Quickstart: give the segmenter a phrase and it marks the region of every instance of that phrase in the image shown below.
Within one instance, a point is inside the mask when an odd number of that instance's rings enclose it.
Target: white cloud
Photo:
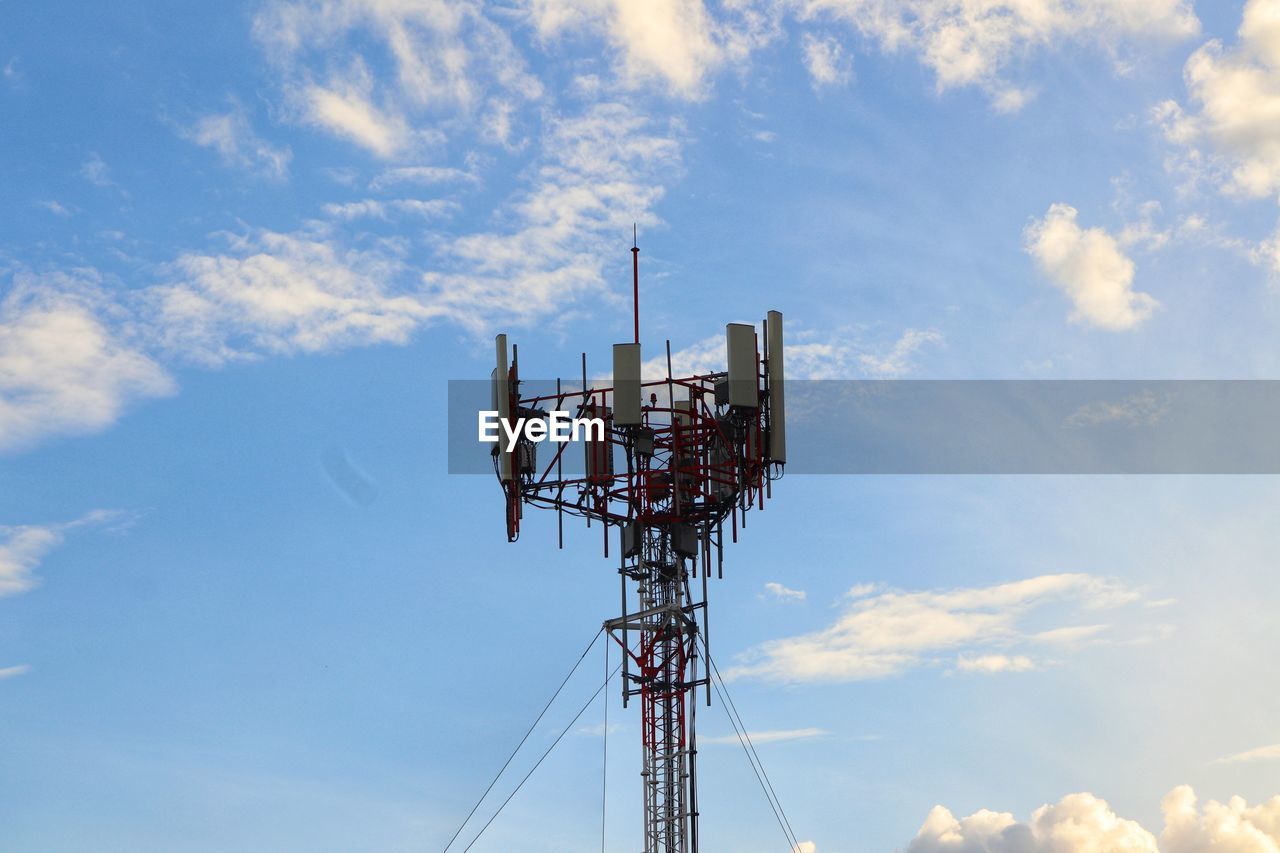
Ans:
[[[1173,790],[1162,801],[1164,828],[1158,838],[1138,823],[1118,816],[1105,801],[1090,793],[1069,794],[1056,804],[1040,806],[1026,823],[1018,822],[1012,814],[983,809],[959,820],[941,804],[932,809],[918,833],[906,848],[907,853],[1204,853],[1211,850],[1226,853],[1277,853],[1280,849],[1280,795],[1252,808],[1240,797],[1233,797],[1225,804],[1210,800],[1201,807],[1192,789],[1184,785]]]
[[[823,737],[830,733],[826,730],[814,727],[783,730],[772,730],[747,733],[752,743],[756,745],[804,740]],[[736,733],[730,735],[698,738],[701,745],[739,745],[740,741]]]
[[[858,356],[858,362],[865,374],[875,378],[898,378],[913,371],[912,356],[927,344],[940,344],[944,338],[934,330],[906,329],[886,354],[863,353]]]
[[[424,304],[419,294],[394,286],[405,270],[392,248],[375,251],[345,251],[317,237],[261,232],[251,237],[234,239],[231,253],[220,255],[186,254],[172,264],[177,283],[154,287],[149,294],[153,322],[168,352],[214,367],[228,360],[262,355],[325,351],[349,346],[382,343],[405,343],[419,325],[441,312]]]
[[[1216,760],[1214,763],[1225,764],[1246,763],[1264,761],[1280,761],[1280,744],[1272,744],[1229,755]]]
[[[397,155],[422,139],[438,139],[445,127],[454,132],[501,102],[522,103],[536,100],[542,96],[542,84],[525,70],[525,62],[505,29],[487,17],[483,4],[461,0],[302,0],[267,3],[254,19],[254,34],[264,51],[280,70],[284,87],[301,106],[307,120],[363,146],[381,158]],[[365,69],[389,64],[394,72],[376,80]],[[410,129],[417,119],[435,126],[431,131]]]
[[[1035,662],[1029,657],[1025,655],[985,654],[981,655],[961,655],[957,658],[955,670],[962,673],[985,674],[992,674],[1010,672],[1025,672],[1032,671],[1038,668]]]
[[[1066,428],[1081,428],[1113,423],[1136,427],[1157,425],[1171,411],[1172,405],[1169,395],[1156,393],[1152,391],[1142,391],[1125,397],[1117,401],[1095,401],[1080,406],[1063,421]]]
[[[30,671],[30,665],[22,664],[0,668],[0,680],[16,677],[23,675]]]
[[[58,201],[49,199],[51,200],[36,200],[35,205],[49,212],[61,217],[71,217],[72,211]]]
[[[621,238],[629,238],[633,221],[644,227],[659,222],[653,209],[664,193],[664,185],[680,168],[680,147],[674,136],[653,127],[645,116],[619,104],[596,104],[581,115],[550,120],[541,143],[543,154],[532,173],[531,185],[499,211],[510,226],[502,230],[462,235],[442,245],[444,269],[423,274],[431,305],[452,320],[477,331],[502,323],[528,323],[589,294],[604,292],[603,258],[617,252]]]
[[[134,343],[133,337],[102,293],[97,275],[83,270],[74,275],[56,274],[37,276],[22,272],[14,276],[12,288],[0,303],[0,451],[25,448],[51,435],[88,433],[112,424],[132,400],[171,394],[176,386],[166,372]]]
[[[617,56],[617,71],[625,85],[633,87],[656,82],[672,93],[688,98],[697,98],[705,94],[705,78],[730,55],[735,55],[735,39],[725,24],[714,20],[701,0],[651,0],[642,4],[623,0],[531,0],[530,6],[533,21],[542,38],[550,39],[565,31],[584,29],[600,33],[607,39]]]
[[[292,154],[290,148],[273,146],[255,134],[242,106],[236,103],[230,111],[202,116],[189,127],[181,130],[181,136],[196,144],[214,150],[225,165],[237,167],[262,174],[270,178],[281,179],[286,178]]]
[[[786,602],[791,601],[803,601],[807,599],[806,591],[791,589],[779,583],[773,582],[768,582],[764,584],[764,591],[773,599]],[[763,599],[764,594],[760,595]]]
[[[946,807],[938,805],[929,813],[924,824],[906,849],[907,853],[1158,853],[1155,837],[1137,822],[1119,818],[1106,802],[1089,793],[1067,795],[1058,804],[1042,806],[1034,812],[1028,824],[1018,823],[1011,814],[982,810],[958,820]]]
[[[474,183],[478,180],[475,175],[457,168],[432,166],[411,166],[387,169],[371,181],[369,185],[370,190],[379,191],[400,184],[435,185],[445,183],[468,182]]]
[[[832,36],[828,35],[819,38],[806,32],[801,41],[805,64],[815,88],[847,84],[852,78],[852,63],[841,44]]]
[[[62,544],[68,532],[81,527],[102,525],[120,521],[126,517],[124,513],[110,510],[95,510],[73,521],[42,525],[0,526],[0,598],[29,591],[39,583],[35,571],[50,551]],[[15,675],[25,671],[25,667],[13,667],[22,671],[9,673]]]
[[[402,115],[382,111],[369,101],[366,88],[347,82],[337,82],[330,88],[312,84],[301,91],[300,97],[305,109],[308,120],[366,148],[379,157],[391,157],[405,148],[410,139],[409,127]]]
[[[817,849],[816,844],[811,841],[802,841],[793,847],[793,853],[816,853]]]
[[[392,213],[399,213],[427,218],[438,218],[451,215],[459,210],[459,206],[455,201],[440,199],[425,200],[411,199],[377,200],[366,199],[354,202],[324,204],[323,209],[325,214],[335,219],[350,220],[369,217],[381,219],[389,219]]]
[[[113,185],[110,175],[109,167],[97,152],[93,152],[82,164],[79,171],[82,178],[99,187],[108,187]]]
[[[1226,804],[1211,800],[1200,807],[1193,789],[1184,785],[1169,793],[1162,802],[1165,826],[1160,838],[1160,848],[1163,853],[1202,853],[1206,851],[1222,851],[1226,853],[1277,853],[1280,849],[1280,795],[1251,808],[1241,797],[1232,797]]]
[[[1022,665],[1018,655],[1007,656],[1010,648],[1029,641],[1047,629],[1041,625],[1030,631],[1026,626],[1038,610],[1069,619],[1075,611],[1114,608],[1139,601],[1142,595],[1117,581],[1085,574],[1056,574],[984,587],[912,592],[861,587],[849,594],[843,614],[830,626],[812,633],[766,642],[741,656],[741,662],[724,673],[726,678],[755,677],[784,682],[851,681],[891,676],[916,667],[943,664],[942,653],[959,653],[962,659],[981,661],[980,655],[994,655],[985,663],[995,666],[996,654],[1006,658],[1005,671],[1023,671],[1032,667]],[[994,646],[1001,649],[1000,653],[983,651]]]
[[[1152,296],[1133,290],[1135,264],[1123,251],[1114,236],[1099,228],[1082,229],[1077,221],[1078,211],[1066,204],[1053,204],[1043,219],[1033,222],[1025,231],[1026,249],[1036,260],[1043,274],[1069,297],[1073,306],[1072,321],[1109,330],[1134,329],[1150,316],[1159,304]]]
[[[850,334],[831,341],[812,340],[813,335],[797,334],[786,343],[787,377],[796,380],[847,379],[860,377],[881,378],[899,378],[915,372],[914,356],[927,345],[941,345],[945,339],[936,330],[907,328],[893,343],[875,345],[856,342]],[[724,371],[727,357],[724,335],[713,335],[672,353],[672,368],[677,376]],[[662,378],[666,376],[666,359],[665,354],[645,361],[641,370],[645,377]]]
[[[1205,44],[1188,59],[1183,72],[1192,107],[1190,111],[1173,100],[1163,102],[1152,112],[1170,142],[1181,148],[1181,155],[1170,160],[1170,168],[1187,173],[1192,180],[1205,180],[1225,192],[1254,197],[1274,196],[1280,193],[1280,56],[1280,4],[1272,0],[1249,0],[1245,7],[1236,45],[1229,49],[1216,39]]]
[[[919,53],[922,62],[935,73],[939,91],[961,86],[978,86],[988,91],[999,110],[1012,111],[1021,107],[1030,94],[1003,80],[1004,68],[1036,48],[1050,49],[1068,40],[1100,44],[1113,52],[1127,40],[1173,40],[1194,36],[1200,27],[1189,0],[792,0],[802,20],[821,19],[843,21],[890,52],[906,49]]]

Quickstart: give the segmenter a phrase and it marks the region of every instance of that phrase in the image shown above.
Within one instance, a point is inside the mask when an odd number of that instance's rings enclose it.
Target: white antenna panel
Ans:
[[[785,463],[786,456],[785,404],[783,316],[779,311],[769,311],[767,315],[767,334],[766,343],[769,410],[769,435],[768,456],[771,461]]]
[[[726,326],[729,394],[729,405],[756,409],[759,405],[757,368],[758,362],[755,327],[751,325],[733,323]]]
[[[613,345],[613,381],[614,423],[618,425],[638,425],[642,423],[641,362],[641,346],[637,342]]]

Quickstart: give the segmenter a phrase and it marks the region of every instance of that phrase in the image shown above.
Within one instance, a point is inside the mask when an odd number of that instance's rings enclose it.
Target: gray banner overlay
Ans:
[[[1280,380],[788,380],[786,386],[789,474],[1280,474]],[[477,411],[491,408],[491,384],[486,380],[450,380],[448,396],[448,471],[453,474],[493,474],[489,445],[477,439]],[[582,471],[583,446],[569,443],[562,456],[565,474]],[[555,381],[522,381],[521,397],[555,392]],[[537,448],[540,463],[551,460],[561,445],[546,442]]]

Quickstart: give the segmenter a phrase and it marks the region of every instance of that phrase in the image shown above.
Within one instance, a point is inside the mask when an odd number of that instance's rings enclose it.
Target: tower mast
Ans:
[[[760,336],[754,326],[732,323],[726,327],[726,371],[675,377],[668,340],[666,379],[643,379],[639,335],[638,243],[632,230],[634,342],[613,346],[613,385],[589,388],[584,354],[582,391],[564,391],[557,380],[556,394],[521,397],[517,360],[508,364],[506,335],[499,335],[493,393],[499,415],[523,436],[512,452],[494,446],[495,469],[505,494],[508,540],[517,540],[525,506],[548,508],[603,523],[605,557],[616,536],[622,614],[603,623],[623,653],[622,703],[637,698],[641,707],[644,853],[695,853],[699,850],[695,720],[699,686],[711,695],[706,592],[712,567],[722,577],[724,535],[736,541],[748,510],[762,509],[786,460],[783,391],[782,314],[770,311]],[[576,417],[600,418],[604,430],[583,442],[583,467],[578,473],[566,469],[567,444],[560,444],[545,464],[538,463],[538,445],[522,427],[527,421],[547,419],[551,411],[567,411]]]

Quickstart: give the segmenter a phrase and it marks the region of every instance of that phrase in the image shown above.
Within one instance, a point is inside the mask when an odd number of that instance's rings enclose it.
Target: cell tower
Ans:
[[[555,394],[521,397],[518,350],[498,334],[493,382],[494,411],[523,437],[509,452],[502,442],[494,446],[495,468],[504,493],[508,541],[517,541],[525,506],[556,510],[561,548],[565,514],[602,524],[605,557],[616,532],[622,615],[604,622],[604,628],[622,650],[622,700],[638,698],[641,710],[645,853],[698,853],[697,753],[695,729],[697,688],[702,687],[709,707],[711,690],[707,597],[709,575],[723,576],[723,547],[726,536],[735,543],[751,508],[762,508],[786,461],[782,314],[770,310],[759,334],[753,325],[730,323],[726,330],[727,372],[674,376],[669,340],[666,344],[666,378],[643,379],[638,306],[638,247],[633,247],[635,341],[614,345],[612,386],[590,387],[583,353],[581,390],[564,390],[557,379]],[[565,442],[543,463],[537,459],[538,444],[525,436],[528,422],[547,420],[552,410],[604,421],[604,430],[586,439],[582,475],[564,473]]]

